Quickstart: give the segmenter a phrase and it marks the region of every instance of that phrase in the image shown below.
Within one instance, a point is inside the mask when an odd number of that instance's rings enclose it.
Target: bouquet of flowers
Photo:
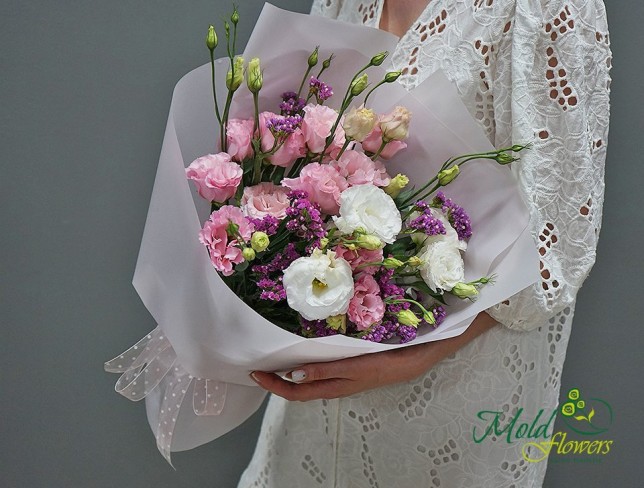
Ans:
[[[507,166],[525,146],[493,149],[448,82],[439,72],[410,93],[396,82],[401,72],[380,69],[397,38],[378,30],[285,12],[266,5],[243,56],[235,56],[236,11],[225,25],[228,56],[216,61],[217,34],[211,25],[206,40],[212,62],[184,77],[175,90],[134,284],[159,326],[126,352],[106,364],[106,370],[123,373],[116,390],[133,400],[145,399],[159,449],[170,460],[170,451],[188,449],[218,437],[238,425],[257,409],[265,394],[247,378],[251,370],[287,371],[304,362],[333,360],[462,334],[477,314],[535,282],[538,257],[526,228],[527,214]],[[285,36],[266,43],[275,30],[289,32],[310,49],[299,49]],[[193,408],[180,407],[190,395]],[[186,180],[191,180],[197,191],[192,193]],[[319,39],[326,40],[323,48],[315,47]]]

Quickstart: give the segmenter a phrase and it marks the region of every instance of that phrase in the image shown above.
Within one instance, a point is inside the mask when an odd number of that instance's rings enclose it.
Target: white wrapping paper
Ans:
[[[251,370],[288,371],[303,363],[338,359],[402,347],[398,344],[378,344],[339,335],[309,340],[280,329],[250,309],[224,284],[210,263],[206,250],[197,237],[210,205],[198,197],[185,177],[184,169],[194,158],[214,151],[218,130],[213,108],[209,65],[205,65],[186,75],[175,87],[158,169],[133,284],[159,326],[142,342],[106,364],[106,370],[123,373],[116,390],[133,400],[145,397],[148,417],[162,454],[170,461],[170,452],[189,449],[214,439],[239,425],[259,407],[266,393],[247,376]],[[445,322],[435,330],[421,330],[411,345],[461,335],[477,314],[538,280],[538,255],[527,228],[528,215],[509,169],[488,160],[470,162],[459,177],[445,192],[467,210],[472,220],[474,233],[465,256],[467,280],[495,273],[498,277],[496,285],[484,287],[477,302],[462,301],[450,306]],[[308,55],[319,43],[321,60],[333,51],[336,56],[325,80],[336,89],[336,99],[341,99],[340,87],[346,87],[351,76],[377,52],[394,49],[398,38],[379,30],[326,19],[287,12],[266,4],[246,48],[244,58],[260,57],[264,71],[264,86],[260,94],[260,110],[276,110],[282,93],[299,86]],[[373,99],[373,108],[382,113],[401,103],[413,112],[408,148],[387,164],[390,174],[405,173],[418,186],[433,176],[444,161],[453,155],[494,149],[460,100],[455,89],[441,72],[435,74],[409,93],[399,84],[384,85]],[[232,114],[248,118],[252,112],[252,98],[243,87],[236,96]],[[217,63],[221,101],[224,97],[226,60]]]

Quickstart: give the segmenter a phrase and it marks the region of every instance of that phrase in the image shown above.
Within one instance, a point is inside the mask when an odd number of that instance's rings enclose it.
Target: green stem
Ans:
[[[222,129],[221,117],[218,105],[216,90],[215,69],[214,50],[210,50],[211,66],[211,74],[213,94],[215,113],[218,122],[220,127],[220,147],[223,147],[223,143],[222,140],[223,136]]]
[[[339,159],[348,147],[353,141],[352,139],[346,139],[339,153],[338,154],[336,159]]]
[[[366,95],[363,102],[363,105],[366,109],[367,105],[367,101],[370,95],[379,87],[387,81],[383,80],[382,80],[371,89]]]
[[[312,154],[307,153],[306,157],[297,160],[289,172],[288,177],[290,178],[294,178],[298,177],[300,172],[302,168],[308,164],[311,160]]]
[[[303,77],[297,93],[297,98],[301,98],[300,97],[301,92],[311,70],[312,70],[312,66],[308,66],[307,70],[304,75]]]
[[[400,207],[403,208],[409,203],[412,201],[419,195],[424,191],[434,182],[438,179],[438,176],[434,176],[431,180],[418,190],[408,197],[402,202],[400,203]]]

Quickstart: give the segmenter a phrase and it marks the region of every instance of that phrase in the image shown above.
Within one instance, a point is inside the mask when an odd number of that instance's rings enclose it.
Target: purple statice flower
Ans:
[[[440,208],[447,217],[449,222],[456,231],[459,239],[461,240],[465,240],[470,238],[472,234],[471,221],[465,210],[456,204],[450,199],[446,197],[442,191],[439,191],[434,198],[432,202],[432,207]]]
[[[333,95],[333,91],[331,86],[321,81],[315,77],[311,77],[309,84],[310,92],[316,96],[318,103],[320,103],[328,99]]]
[[[299,237],[312,242],[307,246],[307,251],[311,252],[314,248],[319,246],[319,241],[326,236],[326,232],[319,205],[310,201],[306,192],[296,190],[288,193],[288,197],[290,201],[290,207],[286,209],[288,220],[285,227]]]
[[[260,299],[265,300],[274,301],[278,302],[286,299],[286,293],[282,283],[282,278],[281,276],[273,280],[265,277],[260,279],[257,283],[258,286],[262,291],[260,295]]]
[[[404,289],[396,284],[393,280],[393,276],[395,271],[394,269],[387,269],[382,266],[377,276],[377,281],[381,291],[381,295],[383,299],[392,298],[402,299],[404,294]],[[397,307],[401,306],[401,308],[394,311],[397,312],[405,308],[409,308],[409,303],[405,304],[396,304]],[[387,307],[394,306],[390,304]],[[406,307],[402,307],[403,305],[407,305]]]
[[[435,323],[432,327],[438,327],[444,320],[447,314],[445,309],[446,308],[441,305],[437,305],[432,308],[431,311],[433,314],[435,319]]]
[[[446,232],[443,222],[434,216],[431,209],[427,203],[421,200],[415,203],[415,208],[421,212],[419,216],[415,218],[408,223],[408,227],[417,231],[422,232],[429,236],[439,235],[440,234],[444,235]]]
[[[338,334],[339,332],[327,326],[326,320],[314,320],[310,321],[303,318],[301,318],[301,326],[300,335],[307,337],[324,337]]]
[[[402,343],[406,343],[416,338],[417,334],[417,328],[400,324],[396,332],[396,333],[400,338]]]
[[[262,265],[253,265],[252,272],[258,275],[257,286],[261,290],[260,299],[274,301],[281,301],[287,298],[282,281],[282,272],[295,260],[300,257],[293,243],[288,243],[281,253],[277,253],[269,263]]]
[[[380,324],[376,324],[368,329],[365,334],[361,336],[362,339],[373,342],[382,342],[385,338],[387,334],[388,330],[384,325]]]
[[[270,214],[261,219],[257,218],[246,218],[253,224],[255,231],[260,231],[265,233],[270,236],[276,234],[280,223],[280,220]]]
[[[293,261],[301,257],[297,251],[294,243],[288,243],[281,253],[277,253],[269,263],[264,265],[254,265],[252,268],[253,273],[260,275],[266,275],[277,272],[280,272],[287,268]]]
[[[299,98],[295,92],[286,92],[282,94],[282,101],[279,107],[280,107],[281,115],[290,116],[294,116],[299,114],[302,110],[306,104],[306,100]]]
[[[302,118],[300,115],[287,115],[285,116],[277,116],[272,118],[267,121],[266,126],[275,137],[284,137],[292,133],[301,126]]]

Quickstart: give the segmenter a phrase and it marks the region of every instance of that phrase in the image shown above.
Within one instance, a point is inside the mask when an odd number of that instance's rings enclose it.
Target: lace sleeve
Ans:
[[[337,18],[339,11],[341,7],[342,0],[314,0],[311,9],[311,15],[319,15],[332,18]]]
[[[536,1],[532,0],[517,0],[513,24],[508,26],[507,40],[498,47],[507,51],[507,63],[499,63],[499,70],[510,70],[506,77],[501,74],[497,78],[508,80],[503,86],[504,94],[495,110],[509,110],[511,122],[508,138],[513,143],[534,141],[534,148],[522,154],[522,161],[512,168],[530,210],[530,225],[541,256],[541,281],[486,311],[497,321],[512,329],[529,330],[534,329],[565,308],[573,305],[577,293],[594,263],[601,218],[604,189],[604,166],[608,128],[611,54],[604,6],[601,0]]]

